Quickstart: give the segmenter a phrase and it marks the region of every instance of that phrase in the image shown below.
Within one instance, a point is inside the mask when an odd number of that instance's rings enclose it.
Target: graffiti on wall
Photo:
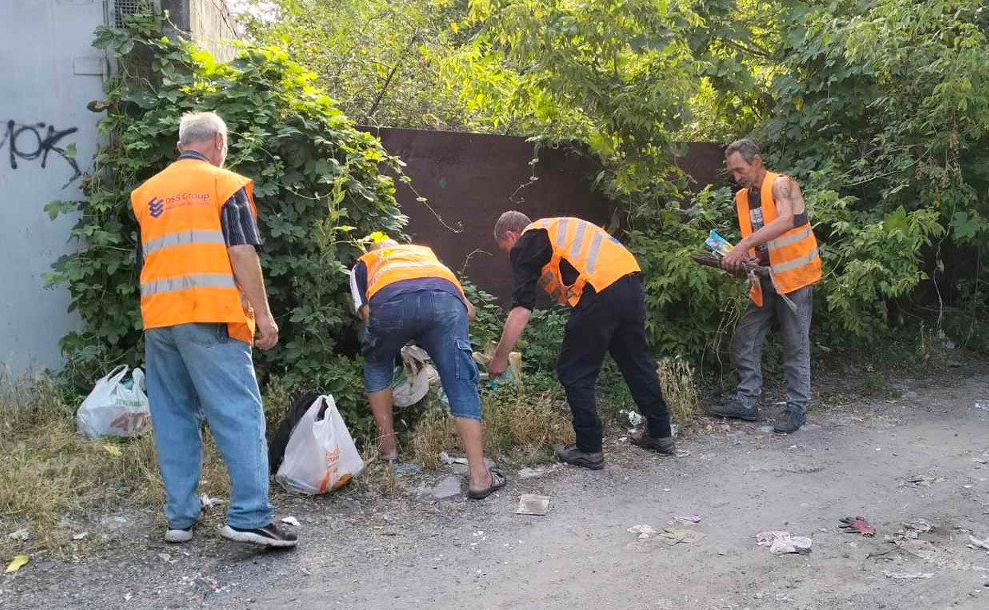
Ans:
[[[76,155],[75,144],[63,141],[79,130],[76,126],[60,130],[53,125],[41,122],[32,124],[20,124],[11,119],[2,124],[2,132],[0,132],[0,165],[9,165],[10,169],[16,170],[27,162],[40,162],[40,168],[48,168],[49,157],[58,156],[73,170],[72,180],[82,174],[75,159]]]

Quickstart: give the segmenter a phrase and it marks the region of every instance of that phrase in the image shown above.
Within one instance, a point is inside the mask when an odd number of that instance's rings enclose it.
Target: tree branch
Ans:
[[[376,96],[370,108],[363,118],[362,123],[367,126],[377,110],[395,75],[405,59],[409,51],[418,38],[418,32],[415,32],[411,37],[405,48],[405,52],[399,57],[387,76],[385,81]]]
[[[724,43],[740,52],[747,54],[759,56],[769,60],[774,60],[773,56],[767,51],[757,48],[749,48],[729,38],[725,38]]]

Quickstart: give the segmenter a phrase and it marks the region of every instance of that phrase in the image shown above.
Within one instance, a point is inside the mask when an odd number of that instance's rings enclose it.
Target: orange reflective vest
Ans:
[[[441,263],[429,247],[403,244],[398,246],[368,252],[357,260],[365,263],[367,270],[367,296],[368,302],[379,291],[387,285],[404,280],[426,278],[441,278],[452,282],[463,296],[464,291],[457,278],[446,266]]]
[[[580,300],[585,286],[589,283],[598,293],[626,275],[640,271],[640,267],[632,254],[616,239],[598,226],[583,220],[571,217],[539,219],[526,227],[523,232],[538,229],[546,229],[552,248],[552,258],[543,268],[538,285],[562,305],[576,306]],[[560,270],[560,261],[567,260],[579,274],[573,285],[565,285]]]
[[[770,265],[770,276],[778,293],[787,294],[814,283],[822,278],[822,265],[815,236],[809,223],[793,228],[775,239],[767,243]],[[764,226],[776,219],[778,215],[772,193],[773,182],[780,174],[767,172],[760,192]],[[745,188],[738,191],[736,195],[736,204],[742,236],[747,237],[753,233],[749,204],[749,190]],[[762,307],[763,297],[760,281],[752,281],[750,287],[750,297],[756,305]],[[755,248],[749,254],[756,256]]]
[[[141,309],[145,329],[192,323],[227,323],[230,337],[252,344],[255,325],[252,311],[237,287],[222,231],[221,210],[225,202],[241,188],[246,189],[255,216],[251,180],[198,159],[180,159],[142,184],[130,194],[133,209],[140,226],[143,260],[140,279]]]

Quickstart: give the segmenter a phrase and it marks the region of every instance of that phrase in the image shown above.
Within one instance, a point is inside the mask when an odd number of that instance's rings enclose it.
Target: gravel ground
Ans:
[[[599,473],[557,465],[511,478],[509,487],[481,503],[458,499],[443,502],[407,495],[383,497],[368,493],[284,502],[278,514],[299,519],[300,547],[289,552],[261,552],[224,541],[204,526],[190,544],[174,546],[161,542],[151,514],[124,512],[98,518],[118,541],[98,555],[69,562],[39,557],[16,573],[0,578],[0,608],[18,608],[241,608],[306,610],[320,608],[639,608],[720,610],[868,608],[898,610],[989,609],[989,551],[971,547],[970,536],[989,540],[989,410],[975,408],[976,400],[989,404],[989,375],[983,371],[926,382],[899,382],[903,398],[860,402],[815,410],[803,430],[789,437],[774,436],[764,424],[714,423],[708,432],[679,441],[688,454],[675,459],[653,456],[616,437],[609,442],[606,468]],[[775,555],[755,542],[757,532],[782,529],[814,540],[810,555]],[[549,513],[543,517],[513,514],[521,493],[550,495]],[[873,538],[838,531],[839,518],[864,515],[879,531]],[[628,527],[677,528],[678,544],[657,533],[641,540]],[[670,523],[676,515],[699,515],[699,524]],[[409,477],[409,489],[422,483]]]

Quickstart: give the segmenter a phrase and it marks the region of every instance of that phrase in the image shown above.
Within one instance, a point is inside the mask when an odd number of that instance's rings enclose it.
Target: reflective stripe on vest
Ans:
[[[373,276],[369,278],[368,285],[370,286],[378,282],[385,273],[389,273],[401,269],[415,269],[427,273],[435,270],[435,263],[425,262],[401,262],[397,261],[384,264],[377,269]],[[427,276],[417,276],[420,277],[429,277]]]
[[[769,248],[780,248],[797,243],[807,238],[811,232],[811,227],[809,221],[799,232],[788,235],[787,234],[769,242]]]
[[[602,233],[596,233],[592,240],[587,260],[587,273],[592,276],[596,270],[600,247],[604,236]]]
[[[193,230],[173,233],[151,240],[142,246],[143,254],[145,258],[154,253],[169,247],[198,243],[226,244],[222,231],[210,230]]]
[[[413,245],[400,245],[366,253],[358,259],[366,264],[368,277],[367,290],[367,299],[369,300],[384,287],[399,281],[426,278],[438,278],[447,280],[454,284],[463,296],[463,289],[455,275],[439,261],[434,252],[428,247]]]
[[[785,272],[805,266],[810,263],[819,256],[819,248],[814,248],[811,252],[804,256],[787,262],[776,265],[772,265],[770,267],[774,274],[781,274]]]
[[[793,228],[774,240],[767,242],[770,266],[770,278],[777,292],[784,295],[817,282],[822,276],[820,253],[812,227],[809,223],[800,227]],[[774,181],[780,174],[767,172],[760,189],[761,204],[764,226],[774,221],[778,216],[772,193]],[[736,204],[742,236],[747,237],[753,233],[748,188],[739,190],[736,196]],[[757,281],[750,281],[750,298],[761,307],[763,300],[761,284]],[[749,252],[755,257],[755,250]]]
[[[227,323],[230,337],[249,343],[253,341],[254,327],[253,314],[237,287],[222,231],[221,210],[226,201],[241,189],[245,189],[254,214],[252,180],[198,159],[179,159],[132,191],[131,200],[135,216],[139,222],[143,256],[140,284],[142,318],[145,330],[191,323]]]
[[[542,268],[538,285],[560,304],[575,306],[580,300],[585,285],[590,284],[596,291],[600,292],[622,277],[640,270],[634,257],[620,242],[598,226],[578,218],[564,217],[537,220],[523,230],[546,229],[553,251],[550,262]],[[578,273],[578,279],[570,286],[564,285],[559,268],[561,260],[566,260]]]
[[[217,274],[192,274],[186,276],[164,279],[141,284],[141,297],[147,297],[162,293],[193,288],[237,288],[233,275]]]

